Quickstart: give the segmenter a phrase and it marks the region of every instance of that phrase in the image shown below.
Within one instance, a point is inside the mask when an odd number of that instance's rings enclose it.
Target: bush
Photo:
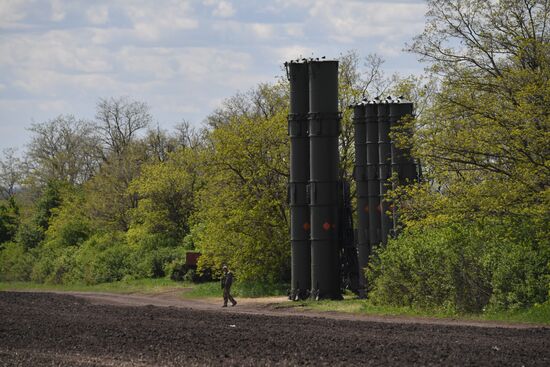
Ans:
[[[186,273],[183,278],[184,281],[189,282],[196,282],[198,279],[198,275],[194,269],[189,269]]]
[[[385,249],[380,249],[373,258],[367,273],[370,285],[370,297],[375,303],[399,306],[411,306],[423,308],[440,308],[455,312],[479,312],[488,306],[500,309],[528,307],[535,303],[543,303],[548,297],[547,289],[549,269],[550,251],[547,246],[540,246],[539,240],[532,235],[514,236],[508,225],[487,222],[483,224],[477,223],[456,223],[405,231],[399,238],[390,241]]]
[[[490,255],[490,262],[493,269],[492,277],[493,293],[489,306],[497,310],[526,308],[535,304],[541,304],[547,302],[550,298],[549,290],[550,272],[550,239],[545,228],[525,220],[516,222],[506,226],[493,226],[493,236],[500,239]]]
[[[134,275],[139,278],[142,274],[136,274],[136,265],[132,263],[133,257],[133,252],[126,242],[124,234],[120,232],[109,232],[111,233],[97,234],[91,237],[86,241],[82,245],[75,253],[75,262],[70,277],[70,282],[83,282],[86,284],[96,284],[121,280],[127,275]]]
[[[32,253],[28,252],[24,246],[18,243],[9,242],[3,244],[4,248],[0,252],[0,279],[4,281],[14,281],[18,280],[22,281],[26,281],[30,279],[34,257]]]
[[[0,202],[0,251],[2,248],[2,243],[13,241],[19,225],[19,208],[16,203],[14,197],[10,197],[6,202]]]
[[[44,239],[44,230],[40,227],[33,223],[24,223],[19,226],[16,236],[16,242],[22,245],[27,250],[38,247]]]
[[[185,263],[185,259],[176,259],[166,264],[164,268],[164,272],[166,277],[171,279],[175,281],[183,281],[187,274],[189,270]]]

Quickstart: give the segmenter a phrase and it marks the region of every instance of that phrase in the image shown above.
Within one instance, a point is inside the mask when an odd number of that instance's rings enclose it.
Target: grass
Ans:
[[[195,284],[190,291],[184,293],[181,297],[188,298],[206,298],[221,297],[220,283],[216,282],[209,282],[207,283],[203,283]]]
[[[347,295],[343,301],[333,301],[329,300],[313,301],[284,302],[277,305],[278,308],[295,307],[310,310],[325,312],[331,311],[386,316],[400,316],[446,318],[479,321],[494,321],[545,324],[550,326],[550,302],[534,306],[528,309],[509,311],[490,311],[480,314],[458,314],[443,310],[410,308],[374,305],[367,300],[360,300]],[[220,298],[222,293],[219,282],[213,282],[197,284],[178,282],[163,278],[156,279],[142,279],[121,281],[94,285],[74,284],[67,285],[43,284],[28,282],[0,282],[0,291],[18,290],[49,291],[66,291],[123,293],[147,293],[152,294],[171,289],[191,289],[181,294],[185,298]],[[257,283],[236,283],[233,289],[234,296],[243,298],[286,295],[287,285],[264,285]]]
[[[186,288],[192,286],[188,283],[177,282],[169,279],[161,278],[156,279],[149,279],[127,280],[92,285],[78,284],[46,284],[30,282],[0,282],[0,291],[19,290],[34,290],[38,291],[43,290],[90,292],[127,293],[157,293],[168,289],[179,288]]]
[[[511,311],[501,312],[491,312],[484,314],[484,320],[494,320],[512,322],[525,322],[529,323],[550,324],[550,302],[547,302],[543,304],[536,304],[532,307],[528,309],[522,310]]]
[[[164,278],[158,278],[156,279],[144,279],[120,281],[95,285],[75,284],[46,284],[30,282],[0,282],[0,291],[19,290],[52,291],[102,292],[115,293],[156,293],[175,288],[187,289],[192,288],[182,295],[186,298],[204,298],[221,297],[222,292],[219,282],[215,282],[201,283],[197,284],[184,282],[178,282]],[[258,283],[236,283],[232,290],[232,294],[237,297],[257,297],[286,295],[287,285],[266,285]]]
[[[288,285],[283,284],[279,285],[255,283],[236,283],[232,289],[232,295],[236,297],[251,298],[273,296],[279,296],[287,294]],[[207,283],[195,284],[192,289],[184,294],[184,297],[189,298],[204,298],[221,297],[222,293],[220,282],[211,282]]]
[[[512,311],[494,311],[478,314],[458,314],[444,310],[430,309],[420,309],[416,308],[387,306],[374,305],[367,300],[354,299],[350,297],[346,297],[343,301],[331,301],[333,300],[286,302],[278,305],[278,307],[299,307],[304,309],[325,312],[333,311],[351,313],[370,315],[391,316],[401,316],[420,317],[457,319],[475,321],[494,321],[545,324],[550,325],[550,302],[540,305],[536,305],[528,309]]]

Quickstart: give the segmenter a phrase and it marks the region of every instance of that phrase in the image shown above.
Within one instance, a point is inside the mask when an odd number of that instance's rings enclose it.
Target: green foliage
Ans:
[[[409,228],[398,238],[389,242],[387,247],[378,251],[378,255],[367,271],[371,286],[370,296],[374,303],[411,307],[444,309],[453,312],[465,313],[480,312],[488,307],[497,310],[529,307],[536,303],[542,303],[548,298],[547,285],[550,274],[547,265],[550,261],[550,242],[539,243],[540,229],[525,223],[506,223],[488,220],[483,222],[473,223],[456,222],[421,228]]]
[[[423,308],[440,307],[465,312],[480,311],[486,304],[490,296],[490,289],[487,283],[489,277],[487,268],[482,260],[483,249],[472,228],[465,228],[457,225],[447,227],[408,231],[396,240],[390,241],[386,248],[379,250],[378,261],[372,264],[367,276],[374,287],[370,295],[374,302],[398,306],[411,306]]]
[[[43,189],[39,198],[34,206],[31,216],[22,220],[15,237],[16,242],[24,246],[25,249],[29,250],[40,245],[45,238],[45,233],[49,227],[49,222],[52,215],[56,208],[60,206],[62,202],[62,193],[68,188],[67,184],[59,181],[49,181]]]
[[[14,242],[8,242],[3,245],[4,247],[0,252],[0,279],[5,281],[24,280],[29,280],[35,258],[25,249],[24,245]]]
[[[84,184],[86,198],[85,205],[85,210],[94,221],[97,230],[127,231],[131,222],[131,210],[136,208],[138,203],[138,195],[133,190],[129,190],[130,183],[139,176],[143,164],[147,162],[146,147],[136,142],[127,145],[120,154],[111,156],[101,166],[98,173]]]
[[[66,184],[60,181],[48,181],[39,199],[36,204],[35,214],[33,220],[36,225],[46,231],[49,225],[49,220],[52,214],[52,210],[60,206],[61,202],[61,192],[66,185]]]
[[[13,197],[10,197],[7,202],[0,203],[0,251],[2,248],[2,244],[5,242],[12,241],[14,238],[18,228],[19,224],[19,208]]]
[[[146,232],[152,234],[160,234],[172,239],[176,244],[180,244],[189,231],[189,218],[195,207],[195,192],[200,189],[203,179],[200,175],[201,171],[201,162],[199,149],[183,148],[171,154],[167,160],[143,166],[142,174],[131,183],[129,190],[136,193],[139,197],[138,206],[132,211],[133,217],[132,228],[141,228]]]
[[[548,158],[550,151],[550,52],[544,32],[550,15],[548,6],[543,2],[500,2],[445,0],[430,0],[428,22],[423,33],[415,39],[412,50],[431,63],[430,76],[439,78],[439,92],[430,99],[417,120],[408,122],[403,131],[394,131],[394,140],[411,145],[415,156],[423,163],[425,183],[392,191],[391,197],[399,211],[401,223],[407,228],[401,236],[382,249],[369,272],[373,299],[380,303],[420,307],[437,307],[459,312],[475,312],[486,308],[490,310],[519,309],[546,302],[549,298],[550,230],[550,168]],[[407,129],[415,131],[412,139],[407,139]],[[407,93],[407,82],[400,87]]]
[[[80,189],[74,188],[65,190],[62,196],[60,206],[51,210],[51,217],[49,221],[49,226],[45,234],[45,241],[49,247],[55,247],[57,248],[71,246],[78,246],[88,238],[92,231],[92,226],[91,221],[87,216],[83,209],[86,198],[83,191]]]
[[[224,262],[230,264],[239,278],[244,281],[252,279],[269,283],[288,278],[289,274],[288,217],[286,204],[288,161],[288,139],[286,129],[286,110],[279,110],[267,118],[250,119],[245,116],[236,117],[212,130],[208,135],[209,147],[208,158],[205,162],[207,179],[200,193],[194,220],[197,224],[196,237],[196,246],[203,254],[198,262],[204,268],[220,269]]]
[[[34,248],[39,245],[44,238],[44,232],[42,228],[31,222],[32,223],[22,223],[19,227],[17,232],[15,241],[23,246],[27,250]]]
[[[136,266],[133,262],[133,252],[126,242],[124,233],[114,232],[112,233],[96,234],[85,241],[75,254],[75,265],[68,276],[67,282],[82,282],[85,284],[95,284],[122,280],[126,276],[132,276],[141,277],[140,274],[135,274],[136,270]]]
[[[31,276],[31,280],[44,283],[59,284],[67,283],[71,281],[70,273],[77,265],[75,257],[76,250],[74,247],[62,248],[53,248],[47,246],[35,249],[38,258],[33,267]]]

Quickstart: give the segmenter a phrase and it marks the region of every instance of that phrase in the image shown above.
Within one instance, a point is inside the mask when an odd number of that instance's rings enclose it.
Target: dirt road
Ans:
[[[335,365],[475,365],[550,366],[550,328],[509,325],[455,325],[448,321],[442,322],[423,319],[377,319],[334,314],[315,314],[299,315],[297,311],[276,309],[265,300],[242,301],[236,308],[221,309],[216,300],[180,300],[171,292],[154,296],[139,295],[24,293],[0,292],[0,366],[52,365],[57,366],[182,366],[215,365],[252,366]]]

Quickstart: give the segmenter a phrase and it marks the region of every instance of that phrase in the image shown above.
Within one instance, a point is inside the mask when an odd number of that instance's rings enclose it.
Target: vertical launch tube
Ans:
[[[392,172],[397,174],[399,184],[402,185],[408,184],[418,180],[417,166],[411,156],[410,148],[401,147],[397,147],[392,138]],[[404,123],[403,118],[413,118],[413,103],[400,99],[397,103],[390,104],[390,123],[392,129],[397,127],[402,130],[402,126]],[[412,135],[412,131],[409,129],[402,131],[408,135]]]
[[[388,214],[389,205],[385,198],[387,190],[387,184],[389,183],[391,164],[391,150],[389,134],[390,129],[389,114],[389,106],[391,102],[391,99],[387,99],[378,105],[378,147],[379,169],[379,175],[380,215],[381,241],[384,246],[387,242],[390,231],[393,228],[392,219]]]
[[[289,190],[291,245],[291,290],[290,299],[294,300],[305,299],[309,296],[309,292],[311,288],[311,263],[310,230],[310,216],[309,205],[306,192],[310,174],[309,159],[308,114],[309,108],[309,83],[307,63],[293,61],[286,64],[290,83],[290,108],[288,120],[288,130],[290,138],[290,167]]]
[[[360,103],[354,106],[354,115],[353,115],[355,139],[355,162],[354,173],[356,184],[357,206],[357,245],[359,272],[359,279],[360,295],[364,290],[365,286],[364,273],[363,269],[367,266],[368,258],[370,254],[368,231],[369,227],[368,187],[367,174],[367,163],[366,126],[365,103]]]
[[[341,299],[340,280],[340,262],[338,236],[339,220],[338,216],[339,208],[338,182],[339,162],[339,151],[338,147],[339,125],[340,116],[338,110],[338,61],[316,61],[310,60],[308,64],[309,68],[309,112],[310,166],[310,201],[311,235],[311,276],[312,298],[317,299]]]
[[[380,243],[380,201],[379,192],[380,186],[378,176],[378,125],[377,110],[378,104],[371,102],[365,105],[366,131],[367,168],[368,213],[369,256],[372,248]]]
[[[401,186],[413,183],[418,180],[417,166],[411,156],[410,149],[398,146],[392,137],[391,142],[392,172],[392,176],[396,177],[396,181],[392,182],[394,189],[397,184]],[[390,128],[394,134],[397,128],[402,132],[410,136],[413,133],[409,129],[403,130],[404,118],[413,117],[413,103],[399,99],[396,103],[392,103],[389,108],[390,120]],[[398,214],[395,208],[392,211],[393,218],[394,232],[398,233]]]

